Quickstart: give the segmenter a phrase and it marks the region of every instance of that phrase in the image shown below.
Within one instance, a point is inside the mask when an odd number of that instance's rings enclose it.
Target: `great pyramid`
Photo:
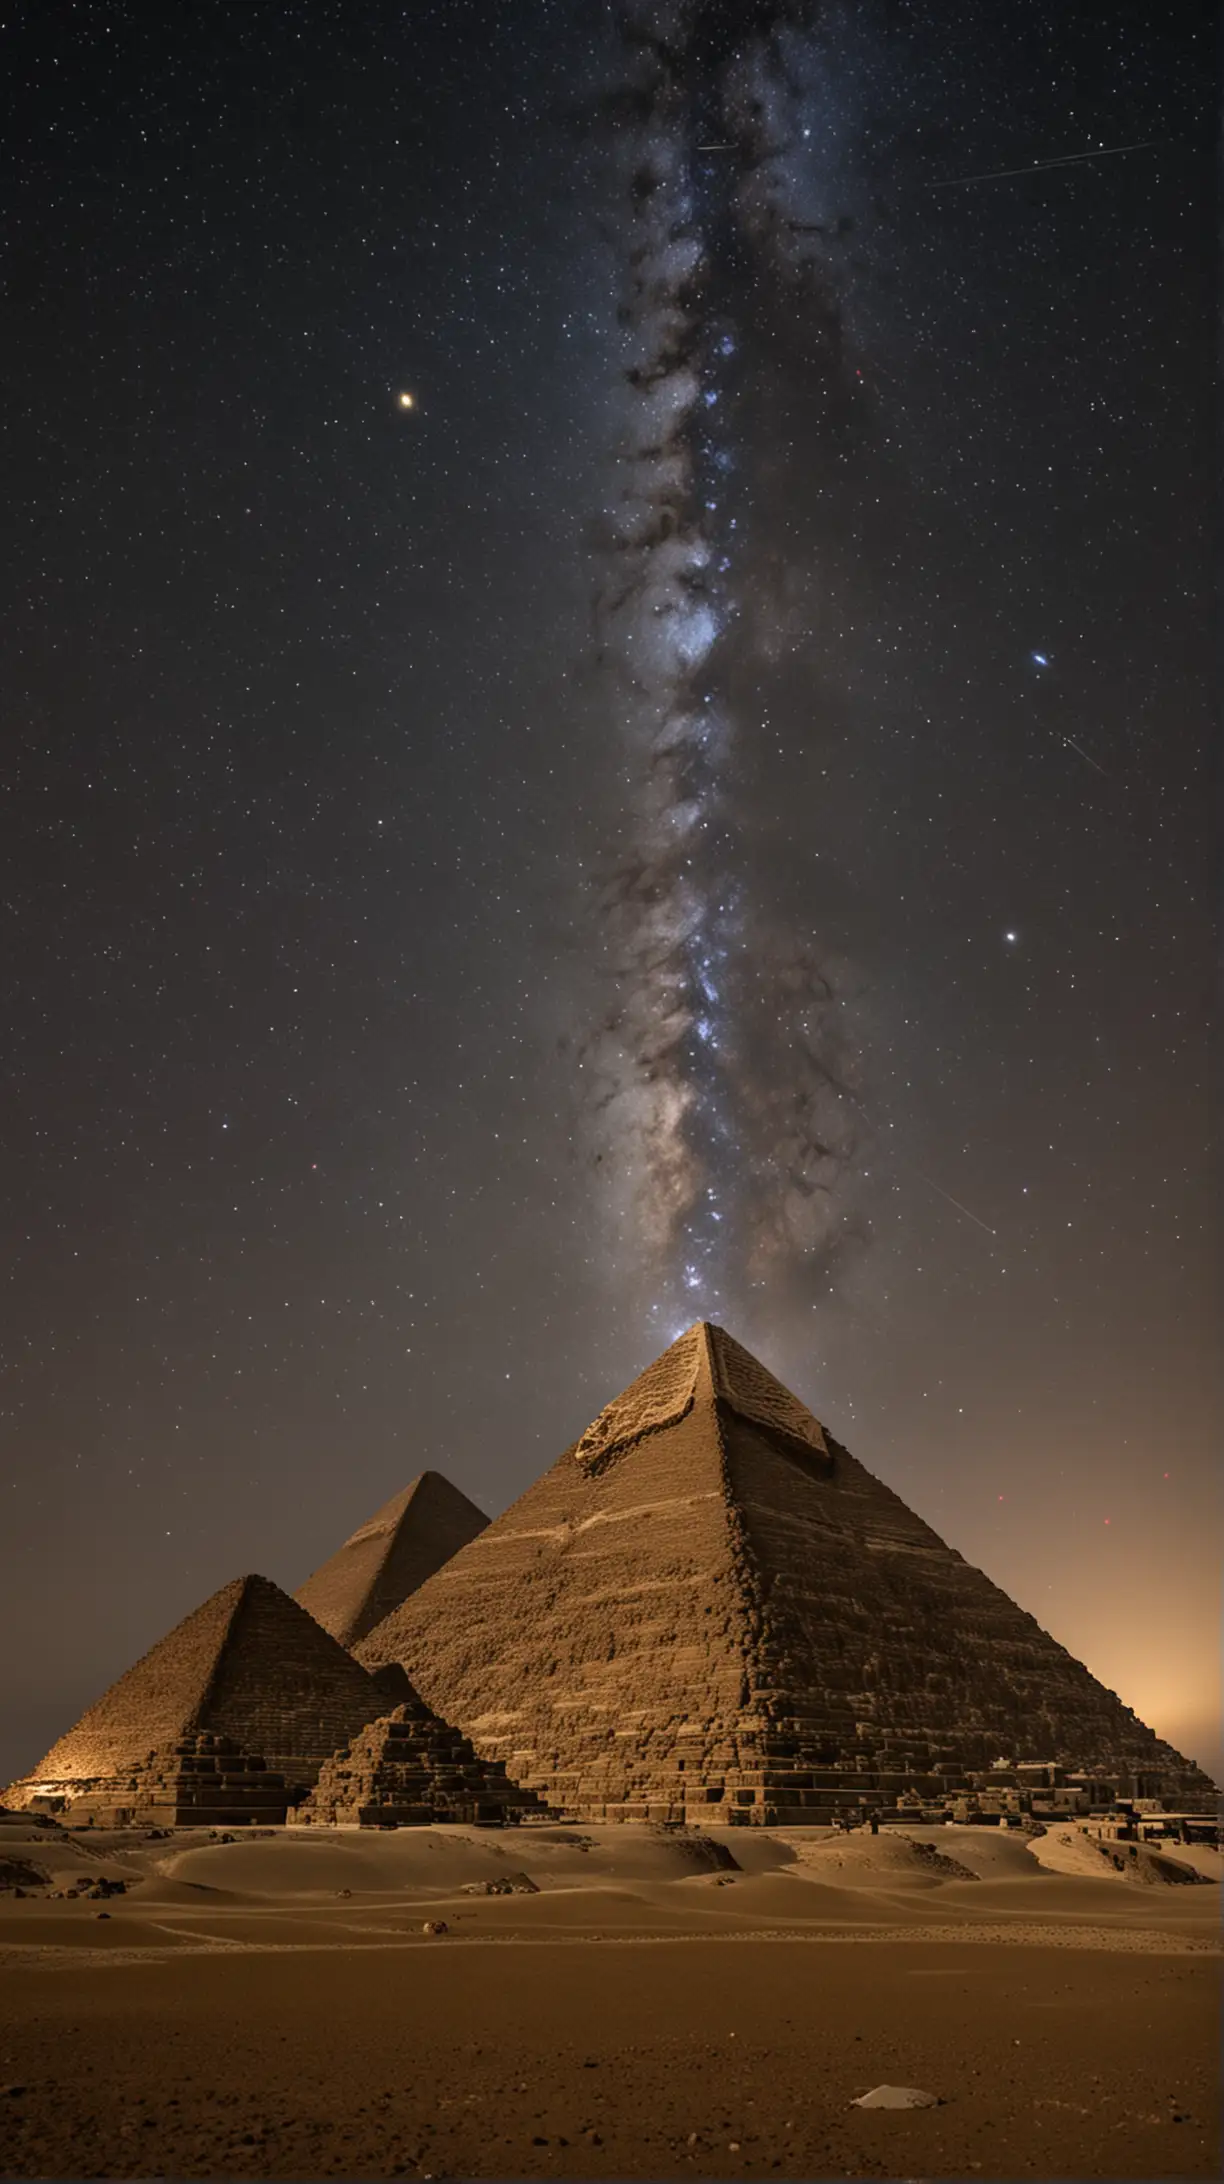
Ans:
[[[249,1575],[226,1584],[172,1630],[110,1688],[51,1750],[31,1776],[4,1793],[10,1804],[82,1800],[82,1816],[123,1809],[143,1818],[155,1805],[188,1804],[183,1783],[197,1774],[226,1774],[227,1788],[217,1787],[218,1816],[277,1818],[266,1777],[277,1775],[280,1812],[314,1782],[324,1761],[387,1707],[392,1679],[374,1679],[286,1593],[263,1576]]]
[[[457,1488],[437,1471],[427,1470],[387,1502],[305,1581],[293,1597],[345,1647],[353,1647],[462,1547],[487,1526],[489,1519]]]
[[[443,1721],[414,1693],[388,1714],[367,1725],[352,1742],[324,1765],[314,1789],[293,1814],[297,1824],[342,1824],[389,1827],[444,1822],[498,1824],[527,1812],[544,1813],[539,1798],[510,1781],[500,1763],[479,1760],[469,1741]]]
[[[1210,1794],[1211,1785],[1025,1613],[859,1464],[759,1362],[719,1328],[700,1322],[668,1349],[512,1507],[433,1575],[355,1649],[369,1667],[400,1661],[425,1699],[517,1780],[568,1817],[811,1822],[847,1807],[965,1789],[974,1770],[1046,1761],[1178,1796]]]

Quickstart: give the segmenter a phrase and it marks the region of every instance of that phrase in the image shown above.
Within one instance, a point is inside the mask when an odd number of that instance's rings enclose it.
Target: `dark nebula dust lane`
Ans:
[[[786,607],[814,574],[805,564],[804,517],[840,444],[849,390],[823,226],[811,217],[803,180],[802,44],[818,16],[811,6],[623,5],[614,10],[624,77],[606,103],[619,173],[621,437],[605,517],[601,635],[636,793],[631,850],[607,889],[616,1001],[597,1051],[598,1128],[616,1148],[613,1218],[634,1240],[655,1282],[655,1316],[666,1322],[694,1309],[724,1311],[749,1288],[827,1287],[831,1264],[848,1231],[847,1171],[856,1136],[831,943],[787,925],[753,879],[745,823],[743,745],[766,732],[771,652],[787,650]]]

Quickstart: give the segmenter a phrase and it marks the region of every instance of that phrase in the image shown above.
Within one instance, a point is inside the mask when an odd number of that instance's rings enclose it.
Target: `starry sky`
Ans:
[[[759,1353],[864,1461],[1163,1733],[1218,1775],[1219,1146],[1212,1114],[1220,961],[1211,557],[1215,246],[1211,45],[1204,12],[872,1],[846,8],[728,7],[559,0],[260,0],[260,6],[15,5],[0,30],[5,181],[1,697],[4,726],[0,1780],[25,1769],[127,1663],[222,1582],[253,1568],[292,1588],[389,1494],[430,1464],[496,1514],[689,1319],[715,1317]],[[734,148],[669,176],[714,272],[682,309],[697,376],[671,409],[703,500],[717,471],[730,494],[693,548],[728,562],[706,599],[718,637],[642,679],[624,601],[660,602],[659,545],[625,518],[656,456],[630,379],[659,330],[641,309],[643,131],[683,161],[709,118]],[[695,661],[723,727],[709,745],[684,740]],[[704,811],[711,828],[694,878],[661,843]],[[685,983],[718,959],[709,1036]],[[657,985],[659,916],[681,971]]]

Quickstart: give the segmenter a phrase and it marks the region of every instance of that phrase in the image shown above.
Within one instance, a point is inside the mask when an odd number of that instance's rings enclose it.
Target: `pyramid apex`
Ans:
[[[605,1407],[577,1443],[574,1454],[581,1467],[594,1477],[646,1436],[678,1424],[698,1403],[710,1404],[716,1413],[729,1412],[830,1467],[833,1461],[820,1422],[757,1358],[714,1322],[698,1320],[662,1352],[626,1390]]]

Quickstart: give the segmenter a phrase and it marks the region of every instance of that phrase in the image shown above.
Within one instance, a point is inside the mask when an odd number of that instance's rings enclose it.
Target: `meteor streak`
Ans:
[[[922,1172],[915,1168],[911,1171],[930,1188],[943,1198],[959,1212],[990,1236],[996,1236],[997,1230],[987,1224],[944,1188]]]
[[[1015,178],[1039,172],[1094,162],[1101,159],[1120,156],[1146,149],[1160,148],[1168,140],[1146,140],[1136,143],[1038,159],[1023,166],[1005,170],[990,170],[933,182],[926,186],[930,189],[946,189],[999,179]]]

